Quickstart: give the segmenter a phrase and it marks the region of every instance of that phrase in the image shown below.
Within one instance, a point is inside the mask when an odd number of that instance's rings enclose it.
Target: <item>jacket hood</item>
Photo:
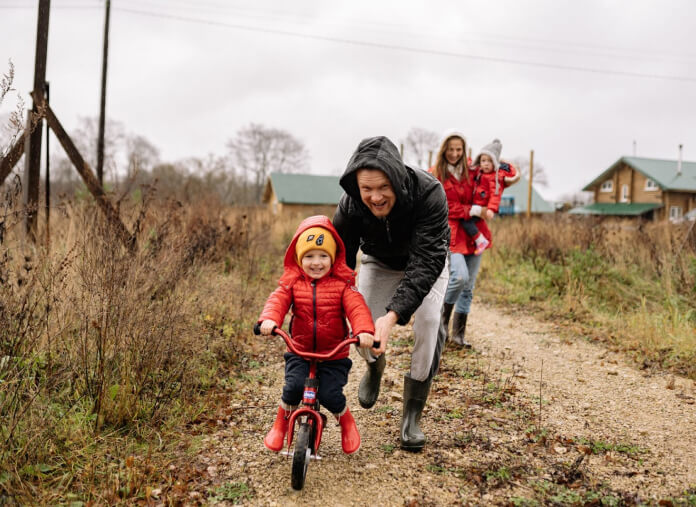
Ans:
[[[287,287],[292,285],[296,280],[306,275],[298,263],[296,256],[296,246],[299,236],[306,230],[313,227],[321,227],[329,231],[336,242],[336,253],[335,260],[329,272],[326,276],[334,276],[351,284],[355,284],[355,272],[346,264],[346,253],[344,243],[328,217],[321,215],[317,215],[306,218],[302,221],[295,232],[292,240],[286,251],[284,259],[284,271],[279,281],[279,284]]]
[[[443,152],[445,148],[445,144],[450,138],[455,137],[462,139],[464,146],[464,156],[467,156],[467,152],[468,146],[467,139],[462,132],[455,129],[446,130],[440,140],[440,152]]]
[[[383,171],[391,182],[396,198],[396,203],[390,215],[402,209],[407,209],[411,207],[411,199],[409,189],[410,181],[406,166],[403,162],[397,147],[385,136],[377,136],[363,139],[359,144],[349,161],[343,175],[340,179],[340,184],[348,196],[355,200],[364,211],[371,213],[367,207],[362,201],[357,183],[357,170],[362,169],[374,169]]]

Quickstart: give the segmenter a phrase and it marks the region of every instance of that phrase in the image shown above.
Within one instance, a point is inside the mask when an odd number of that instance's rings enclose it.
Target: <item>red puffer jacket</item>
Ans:
[[[473,239],[469,238],[461,224],[461,220],[471,218],[470,212],[473,199],[474,185],[474,179],[470,170],[469,180],[462,179],[461,181],[452,176],[442,182],[448,202],[448,220],[451,232],[450,245],[450,252],[459,254],[470,255],[474,254],[475,248],[475,243]],[[477,223],[478,230],[492,243],[491,233],[485,221],[480,219]]]
[[[477,165],[469,170],[469,179],[459,181],[452,175],[442,183],[447,198],[448,208],[448,222],[451,230],[450,245],[450,252],[473,256],[476,246],[474,240],[467,235],[461,224],[461,220],[471,218],[470,212],[474,197],[474,192],[477,188],[477,182],[479,173]],[[503,175],[502,182],[504,186],[509,186],[519,180],[519,173],[511,164],[501,163],[500,171]],[[478,229],[490,243],[488,248],[492,247],[492,237],[486,221],[482,219],[477,222]]]
[[[259,318],[258,322],[270,319],[281,325],[286,314],[292,308],[292,317],[290,322],[289,331],[297,347],[302,351],[325,353],[330,351],[348,335],[347,317],[354,335],[365,333],[374,334],[374,326],[370,310],[355,286],[355,272],[348,267],[345,260],[345,246],[328,217],[322,216],[314,216],[306,219],[299,225],[285,255],[284,264],[284,272],[279,281],[279,286],[269,297]],[[305,274],[296,261],[296,243],[299,235],[306,229],[319,226],[329,230],[336,241],[337,250],[334,263],[329,273],[320,279],[315,280]],[[347,347],[336,355],[335,359],[345,358],[350,354]]]

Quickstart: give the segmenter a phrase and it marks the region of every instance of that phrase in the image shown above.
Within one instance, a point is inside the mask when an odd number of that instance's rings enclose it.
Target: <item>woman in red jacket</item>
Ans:
[[[492,246],[491,234],[486,222],[492,215],[486,207],[472,204],[480,182],[479,167],[471,168],[467,155],[467,146],[465,137],[460,132],[451,131],[444,136],[435,164],[430,170],[442,184],[448,201],[448,220],[451,233],[450,240],[449,279],[442,312],[442,321],[447,331],[453,308],[452,338],[454,342],[467,348],[472,346],[465,338],[466,324],[473,296],[473,291],[481,262],[481,251],[477,251],[477,240],[486,249]],[[510,173],[503,176],[503,182],[507,185],[517,182],[519,175],[512,165],[506,165],[506,170]],[[479,216],[475,223],[477,234],[467,235],[464,221]]]
[[[292,308],[289,332],[297,348],[302,351],[324,353],[329,352],[348,335],[347,317],[354,335],[360,337],[360,347],[372,347],[374,330],[371,313],[362,296],[355,287],[355,272],[346,265],[344,244],[327,216],[314,216],[306,219],[300,224],[285,254],[283,274],[280,279],[278,288],[270,295],[258,320],[262,334],[269,335],[275,326],[281,326],[288,311]],[[347,454],[357,451],[360,445],[360,436],[353,417],[348,409],[343,391],[352,364],[347,347],[335,360],[318,362],[317,375],[320,383],[319,402],[336,416],[341,427],[342,447]],[[289,415],[299,404],[302,399],[305,379],[309,371],[309,362],[288,351],[285,355],[285,384],[274,424],[264,440],[265,446],[274,451],[281,451],[288,428]]]

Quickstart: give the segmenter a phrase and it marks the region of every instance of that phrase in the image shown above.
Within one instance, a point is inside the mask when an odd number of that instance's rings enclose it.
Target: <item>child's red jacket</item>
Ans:
[[[504,188],[510,185],[509,180],[516,177],[512,183],[516,182],[519,178],[517,170],[512,166],[505,162],[501,162],[498,171],[493,171],[489,173],[485,173],[481,171],[479,166],[472,167],[471,170],[474,175],[474,183],[473,204],[482,206],[498,214],[501,199]]]
[[[259,318],[258,322],[270,319],[281,325],[288,311],[292,308],[292,317],[288,328],[296,347],[302,351],[324,353],[329,352],[348,335],[347,317],[350,324],[353,334],[367,333],[374,334],[374,325],[369,308],[355,286],[355,272],[348,267],[345,260],[345,246],[328,217],[322,216],[314,216],[306,219],[299,225],[291,242],[286,251],[284,262],[284,272],[279,281],[279,286],[269,297]],[[335,260],[329,273],[320,279],[315,280],[306,275],[297,262],[296,257],[296,243],[299,235],[306,229],[317,226],[325,228],[333,235],[337,246]],[[350,353],[347,347],[336,355],[335,359],[346,358]]]
[[[496,172],[485,173],[479,170],[473,197],[473,204],[482,206],[496,213],[498,212],[503,186],[498,179],[496,190]]]

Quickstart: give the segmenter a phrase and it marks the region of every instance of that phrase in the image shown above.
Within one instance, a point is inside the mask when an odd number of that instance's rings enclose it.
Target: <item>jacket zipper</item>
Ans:
[[[391,245],[392,241],[391,234],[389,224],[389,220],[387,219],[385,219],[386,229],[388,241]]]
[[[317,295],[316,280],[311,282],[313,293],[313,349],[316,353],[317,347],[317,308],[316,303]]]

